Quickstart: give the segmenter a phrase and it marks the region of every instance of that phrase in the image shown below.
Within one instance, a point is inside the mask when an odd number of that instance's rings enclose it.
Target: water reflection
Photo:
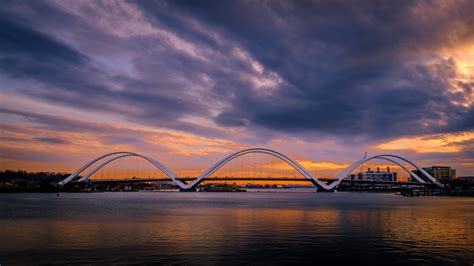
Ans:
[[[243,264],[299,262],[346,263],[375,263],[383,259],[387,264],[449,263],[469,263],[474,261],[474,229],[474,199],[438,198],[404,198],[396,195],[359,193],[114,193],[92,194],[62,194],[59,198],[48,194],[34,195],[33,200],[29,194],[0,195],[0,257],[3,263],[64,263],[68,262],[85,263],[184,263]]]

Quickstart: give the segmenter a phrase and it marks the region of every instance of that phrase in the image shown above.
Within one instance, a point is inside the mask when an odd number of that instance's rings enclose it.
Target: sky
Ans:
[[[0,7],[0,169],[23,169],[31,171],[72,171],[91,158],[112,151],[133,151],[155,158],[176,171],[180,169],[206,169],[223,156],[247,147],[266,147],[285,153],[320,175],[330,175],[367,154],[392,153],[412,159],[422,166],[443,165],[454,167],[459,175],[474,175],[474,1],[238,1],[4,1]]]

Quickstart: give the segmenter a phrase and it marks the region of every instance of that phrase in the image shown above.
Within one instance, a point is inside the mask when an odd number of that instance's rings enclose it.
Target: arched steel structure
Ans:
[[[83,182],[88,180],[90,176],[91,176],[104,167],[110,163],[118,159],[126,157],[133,157],[136,155],[128,154],[123,154],[112,158],[100,164],[96,167],[81,178],[77,181],[79,182]]]
[[[153,159],[136,153],[130,152],[113,152],[97,157],[85,164],[76,171],[66,178],[58,183],[61,186],[63,186],[71,181],[75,178],[86,169],[97,162],[103,159],[111,156],[118,155],[117,158],[110,160],[106,163],[102,165],[102,167],[109,163],[114,160],[120,158],[127,157],[123,155],[134,156],[142,158],[149,162],[164,173],[166,175],[174,182],[180,186],[186,185],[178,179],[177,175],[165,166],[159,162]],[[96,171],[100,169],[101,167],[96,167],[97,169],[93,169]]]
[[[228,156],[219,161],[213,166],[204,172],[195,180],[187,185],[187,188],[191,188],[197,185],[205,179],[209,177],[219,169],[229,162],[237,158],[246,154],[258,153],[263,154],[267,154],[277,158],[287,163],[288,164],[310,181],[324,188],[328,186],[322,182],[315,177],[305,168],[298,163],[287,156],[283,154],[273,150],[264,148],[251,148],[249,149],[242,150]]]
[[[353,171],[362,164],[370,160],[379,159],[388,161],[398,165],[411,176],[422,184],[427,182],[407,168],[401,163],[396,160],[400,160],[410,164],[418,170],[431,182],[441,187],[444,186],[424,170],[411,161],[399,156],[390,154],[384,154],[372,156],[358,161],[352,164],[348,167],[337,174],[334,181],[329,184],[324,183],[312,175],[311,172],[289,157],[283,154],[273,150],[264,148],[251,148],[242,150],[225,157],[219,161],[210,168],[202,173],[198,178],[187,184],[179,180],[176,174],[159,162],[153,159],[136,153],[128,152],[115,152],[100,156],[90,161],[58,184],[62,186],[76,178],[79,174],[92,165],[101,160],[108,157],[112,157],[97,166],[78,181],[86,181],[91,176],[103,167],[115,160],[130,156],[142,158],[150,163],[160,170],[182,189],[187,190],[195,188],[199,183],[208,178],[219,169],[231,161],[241,156],[248,154],[257,153],[266,154],[277,158],[288,164],[303,176],[314,184],[326,190],[332,190],[337,186]]]
[[[429,181],[435,184],[440,187],[443,187],[443,184],[442,184],[423,169],[410,160],[404,158],[397,155],[387,154],[380,154],[363,159],[356,162],[351,165],[335,176],[336,181],[330,185],[335,185],[331,189],[338,185],[345,177],[358,167],[364,163],[371,160],[378,159],[386,160],[395,163],[408,173],[414,178],[421,183],[427,183],[423,179],[408,169],[402,164],[391,158],[394,158],[403,161],[411,165],[421,172]]]
[[[382,157],[372,158],[373,159],[379,159],[388,161],[399,166],[411,176],[419,182],[422,183],[426,183],[425,181],[413,172],[411,171],[402,164],[392,159],[386,157],[380,156]],[[340,172],[339,175],[344,176],[344,173],[346,177],[348,175],[354,170],[363,163],[360,163],[354,168],[351,167],[352,165]],[[359,160],[357,163],[360,162]]]

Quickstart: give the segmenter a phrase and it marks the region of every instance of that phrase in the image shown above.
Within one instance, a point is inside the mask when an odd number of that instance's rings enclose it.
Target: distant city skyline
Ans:
[[[336,173],[365,154],[395,153],[413,160],[423,167],[437,165],[454,167],[458,176],[474,175],[474,1],[359,1],[355,3],[348,1],[235,1],[229,2],[185,1],[6,1],[0,5],[0,169],[71,172],[91,158],[113,151],[134,151],[158,159],[178,173],[205,169],[225,155],[248,147],[267,147],[289,155],[310,170],[324,177]]]

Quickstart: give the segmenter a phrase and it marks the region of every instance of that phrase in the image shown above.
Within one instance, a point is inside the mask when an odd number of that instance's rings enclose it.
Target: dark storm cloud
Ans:
[[[37,151],[31,150],[25,151],[17,149],[8,148],[0,147],[0,159],[21,160],[25,160],[29,161],[40,162],[55,163],[69,161],[67,162],[71,163],[71,158],[62,154],[58,154],[52,153],[45,157],[44,151]]]
[[[464,107],[451,103],[457,98],[471,98],[472,86],[468,85],[463,95],[450,93],[452,84],[445,82],[456,78],[454,61],[436,57],[436,49],[441,47],[450,48],[472,39],[474,35],[474,3],[470,1],[459,1],[448,7],[438,6],[441,2],[393,1],[359,1],[355,4],[347,1],[313,1],[281,2],[276,1],[219,3],[208,5],[198,1],[176,1],[178,8],[212,25],[223,34],[237,40],[256,58],[288,81],[289,86],[268,98],[254,99],[243,93],[233,100],[233,108],[217,116],[215,121],[224,126],[243,126],[242,121],[250,121],[250,125],[263,126],[274,130],[297,131],[312,131],[333,134],[364,135],[379,138],[416,134],[469,130],[474,129],[473,107]],[[460,36],[452,34],[452,29],[460,26],[464,30]],[[417,7],[426,13],[419,13],[420,21],[415,13]],[[424,18],[420,16],[431,16],[434,10],[434,18]],[[421,58],[432,58],[429,64]],[[440,124],[444,119],[448,123]]]
[[[3,13],[3,18],[0,22],[0,72],[5,76],[19,80],[28,80],[41,82],[34,88],[27,87],[20,89],[23,94],[53,102],[86,110],[100,111],[123,115],[130,120],[142,122],[153,125],[173,128],[180,125],[175,122],[183,115],[205,113],[206,111],[196,100],[187,100],[181,89],[172,87],[160,88],[160,84],[147,80],[141,80],[114,73],[105,66],[97,62],[66,44],[52,37],[23,25],[17,21],[18,17],[9,17],[9,13]],[[57,123],[57,127],[64,127],[61,123]],[[51,10],[51,16],[57,15]],[[190,125],[188,129],[192,131]],[[171,53],[170,58],[174,57]]]
[[[8,2],[3,7],[0,38],[0,72],[8,77],[38,81],[40,85],[33,88],[23,88],[21,93],[77,108],[122,115],[127,120],[157,127],[166,127],[208,136],[227,137],[212,128],[189,122],[189,117],[207,118],[224,127],[241,127],[293,133],[346,136],[355,135],[377,138],[468,130],[474,129],[474,108],[452,103],[471,100],[473,84],[468,82],[456,83],[463,92],[451,93],[452,81],[456,79],[456,61],[437,55],[438,48],[450,49],[474,39],[474,1],[458,1],[444,7],[442,1],[359,1],[355,3],[348,1],[235,1],[231,2],[179,1],[164,2],[144,1],[109,3],[110,8],[122,3],[138,8],[145,14],[139,21],[143,27],[120,30],[120,20],[107,27],[107,18],[101,21],[92,8],[80,16],[54,4],[33,2],[35,8],[26,13],[24,8],[15,8],[20,3]],[[125,54],[130,58],[128,67],[135,74],[129,75],[111,68],[99,57],[105,54],[110,58]],[[276,76],[282,81],[261,89],[255,79]],[[57,37],[64,35],[65,28],[74,33],[75,47]],[[119,12],[130,25],[139,24]],[[185,43],[176,40],[160,31],[171,33]],[[64,25],[53,25],[54,17]],[[262,68],[251,69],[259,62]],[[85,21],[88,15],[95,23]],[[145,22],[155,28],[144,27]]]
[[[0,53],[0,70],[3,74],[16,79],[23,79],[41,82],[46,88],[36,88],[32,90],[24,89],[24,93],[51,100],[84,108],[103,109],[104,104],[95,100],[111,95],[110,99],[115,98],[112,94],[108,93],[103,83],[106,73],[98,67],[93,65],[87,57],[65,44],[39,32],[29,29],[15,22],[6,20],[7,14],[3,13],[4,20],[0,22],[2,31],[0,41],[2,49]],[[86,97],[93,93],[95,97]]]
[[[60,61],[67,62],[73,64],[79,64],[84,62],[85,58],[81,54],[59,42],[30,29],[23,27],[4,18],[0,18],[0,49],[4,55],[2,59],[6,60],[10,59],[6,55],[21,57],[32,57],[36,60],[44,60],[53,62]],[[14,61],[13,57],[10,61]]]
[[[59,116],[42,114],[32,112],[10,109],[4,108],[0,108],[0,113],[7,115],[15,115],[20,117],[23,121],[31,123],[48,129],[53,131],[74,132],[83,132],[87,131],[92,132],[100,132],[105,129],[100,124],[73,119],[68,118]],[[18,129],[13,130],[18,132]]]
[[[68,141],[61,138],[53,137],[39,137],[35,140],[45,143],[52,144],[67,144],[68,142]]]

